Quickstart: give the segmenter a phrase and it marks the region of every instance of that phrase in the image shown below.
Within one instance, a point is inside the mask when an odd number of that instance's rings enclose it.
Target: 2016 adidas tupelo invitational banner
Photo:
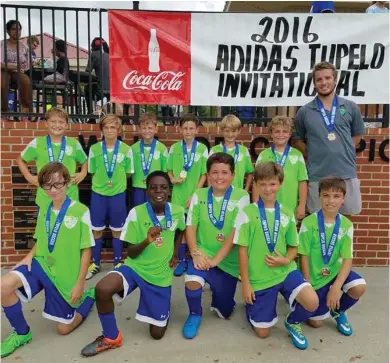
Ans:
[[[330,61],[339,70],[337,92],[341,96],[361,104],[389,103],[389,17],[383,14],[268,14],[143,12],[112,10],[109,14],[111,94],[111,100],[124,103],[157,104],[225,105],[234,106],[298,106],[307,103],[315,95],[312,82],[311,69],[318,61]]]

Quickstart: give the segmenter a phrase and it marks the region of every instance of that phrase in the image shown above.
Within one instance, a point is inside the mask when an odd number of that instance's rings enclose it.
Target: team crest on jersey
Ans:
[[[347,232],[345,228],[340,228],[339,231],[338,237],[339,239],[343,238],[346,234],[346,232]]]
[[[243,155],[244,154],[240,153],[239,154],[237,161],[240,161],[238,162],[242,161],[243,157]]]
[[[298,160],[298,156],[294,155],[290,155],[289,158],[290,161],[293,165],[296,164]]]
[[[65,153],[69,156],[71,156],[73,152],[73,150],[72,146],[66,146],[65,151]]]
[[[117,162],[120,163],[124,160],[124,154],[122,153],[118,153],[117,158]]]
[[[196,162],[200,160],[201,154],[200,153],[196,153],[195,156],[194,161]]]
[[[68,229],[72,229],[77,223],[79,218],[71,216],[67,216],[64,219],[64,223],[65,225]]]
[[[178,220],[172,220],[172,224],[170,228],[168,229],[173,232],[176,230],[178,224]]]
[[[284,228],[286,228],[289,223],[289,219],[286,215],[282,214],[281,215],[281,223]]]
[[[230,210],[230,212],[234,210],[237,204],[237,201],[232,201],[231,199],[228,203],[227,208],[229,212]]]
[[[157,151],[157,149],[154,153],[153,159],[154,158],[156,160],[158,160],[160,157],[160,151]]]

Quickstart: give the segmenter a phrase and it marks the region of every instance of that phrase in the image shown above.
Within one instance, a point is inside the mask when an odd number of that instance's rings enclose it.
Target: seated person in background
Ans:
[[[38,37],[34,36],[31,36],[30,38],[30,42],[28,44],[29,47],[31,43],[31,57],[33,64],[36,61],[37,57],[35,50],[38,49],[40,43]]]
[[[55,47],[52,51],[58,59],[56,61],[56,70],[55,74],[52,74],[44,78],[45,83],[67,84],[71,84],[71,81],[69,79],[69,61],[66,56],[66,43],[62,40],[57,40],[55,43]]]
[[[94,38],[91,45],[91,57],[88,63],[86,68],[86,72],[94,71],[98,81],[99,82],[95,83],[87,84],[84,89],[85,97],[87,104],[88,110],[88,114],[93,114],[93,102],[103,99],[106,94],[109,102],[110,81],[109,70],[109,48],[107,42],[102,38]]]

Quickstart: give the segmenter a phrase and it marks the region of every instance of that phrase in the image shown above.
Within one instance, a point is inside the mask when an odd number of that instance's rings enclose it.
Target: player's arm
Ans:
[[[32,261],[35,256],[36,246],[37,244],[35,243],[33,247],[27,255],[18,263],[12,268],[15,269],[20,266],[25,265],[29,266],[28,267],[28,271],[31,271],[31,265]]]
[[[351,271],[352,267],[352,257],[347,259],[343,259],[341,267],[336,279],[333,283],[328,293],[327,298],[327,307],[333,310],[339,309],[340,305],[340,292],[342,287],[344,283]]]
[[[304,140],[294,140],[293,143],[293,147],[294,147],[300,151],[305,157],[306,155],[306,142],[305,144]]]
[[[78,277],[77,281],[75,285],[72,289],[70,299],[70,303],[74,304],[80,302],[82,297],[84,288],[85,280],[88,270],[88,268],[90,264],[92,254],[91,249],[92,248],[84,248],[81,253],[81,257],[80,268]]]
[[[253,180],[253,173],[249,173],[251,174],[247,174],[246,182],[245,191],[247,191],[249,193]]]
[[[171,268],[177,267],[176,266],[177,264],[179,259],[178,257],[178,253],[181,243],[181,242],[183,239],[184,231],[178,230],[175,231],[174,248],[174,252],[169,264]]]
[[[234,246],[233,241],[234,239],[235,229],[233,228],[227,239],[224,242],[221,247],[216,254],[213,259],[210,259],[209,262],[210,267],[214,267],[216,266],[227,256]]]
[[[299,203],[295,212],[296,218],[300,220],[305,216],[306,205],[308,192],[308,186],[307,181],[300,181],[299,184],[298,193]]]
[[[360,143],[361,138],[362,140],[362,135],[356,135],[358,136],[353,136],[353,142],[356,148],[357,147],[358,147]]]
[[[207,178],[206,179],[206,174],[203,174],[200,178],[198,183],[196,189],[199,189],[203,187],[205,183]]]
[[[82,165],[81,163],[81,171],[77,173],[76,172],[73,180],[73,184],[78,184],[82,182],[84,180],[88,173],[88,164],[86,160]]]
[[[17,165],[19,168],[25,179],[31,184],[38,187],[39,186],[38,181],[38,176],[34,175],[31,174],[26,163],[22,160],[21,156],[19,155],[16,160]]]
[[[309,256],[305,255],[300,255],[300,267],[302,274],[307,281],[310,281],[310,277],[309,262]]]
[[[248,251],[248,247],[239,245],[238,247],[238,251],[239,263],[241,279],[242,287],[242,291],[243,297],[246,303],[252,305],[255,300],[255,294],[249,280],[248,267],[249,269]]]

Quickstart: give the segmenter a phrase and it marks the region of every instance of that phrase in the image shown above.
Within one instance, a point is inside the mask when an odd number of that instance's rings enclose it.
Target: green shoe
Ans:
[[[2,342],[1,343],[1,358],[3,358],[11,354],[18,348],[21,346],[30,342],[32,338],[32,334],[31,329],[30,330],[27,334],[23,335],[18,335],[15,331],[10,335]]]

